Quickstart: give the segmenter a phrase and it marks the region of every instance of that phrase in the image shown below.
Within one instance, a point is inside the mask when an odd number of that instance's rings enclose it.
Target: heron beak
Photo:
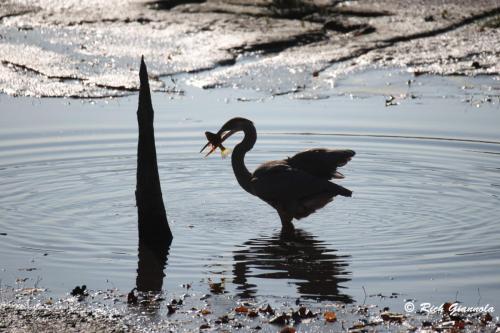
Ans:
[[[206,155],[204,156],[206,157],[213,153],[218,147],[221,151],[222,157],[226,157],[230,153],[230,149],[225,148],[222,144],[226,139],[236,132],[237,131],[229,131],[215,134],[207,131],[205,135],[208,141],[206,145],[200,150],[200,153],[204,151],[207,147],[210,149]]]

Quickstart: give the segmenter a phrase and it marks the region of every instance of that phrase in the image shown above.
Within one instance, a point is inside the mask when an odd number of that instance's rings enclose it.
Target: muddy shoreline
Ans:
[[[15,96],[94,98],[128,95],[138,90],[137,65],[140,55],[144,55],[151,69],[152,89],[169,93],[178,93],[175,76],[181,75],[187,83],[204,88],[233,87],[254,89],[269,94],[292,94],[298,91],[325,90],[326,94],[334,93],[335,79],[368,68],[405,68],[416,75],[426,74],[453,75],[498,75],[500,51],[499,8],[497,1],[449,1],[438,5],[431,1],[365,1],[361,2],[295,1],[293,6],[280,5],[281,1],[160,1],[153,3],[144,1],[70,2],[40,0],[26,5],[11,1],[4,2],[0,11],[0,91]]]
[[[453,301],[443,304],[443,309],[431,314],[416,310],[408,312],[393,310],[388,307],[368,303],[347,305],[340,303],[310,303],[302,304],[300,300],[271,300],[273,307],[264,298],[241,300],[225,295],[214,289],[211,294],[199,294],[195,291],[188,289],[186,293],[177,298],[167,294],[147,295],[138,295],[137,299],[117,290],[97,291],[89,291],[89,295],[76,297],[70,296],[56,300],[45,296],[43,290],[31,291],[26,290],[2,290],[2,293],[13,293],[16,299],[0,304],[0,332],[166,332],[187,332],[204,331],[230,332],[236,330],[240,332],[307,332],[330,331],[365,332],[499,332],[500,323],[494,313],[483,311],[463,313],[453,312]],[[375,296],[381,299],[381,295],[370,295],[368,301]],[[415,300],[404,300],[415,304],[419,305]],[[399,297],[398,294],[386,297]]]

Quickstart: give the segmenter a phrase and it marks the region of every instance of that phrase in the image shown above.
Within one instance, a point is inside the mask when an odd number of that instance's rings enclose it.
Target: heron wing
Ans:
[[[252,189],[255,195],[267,202],[277,209],[285,211],[294,217],[299,218],[307,216],[316,210],[322,207],[332,200],[335,195],[349,196],[353,195],[351,191],[339,185],[332,183],[327,180],[316,177],[300,169],[294,168],[285,161],[274,161],[266,163],[261,166],[254,172],[252,180]]]
[[[341,174],[337,172],[337,168],[345,165],[356,153],[352,150],[338,150],[317,148],[319,149],[312,149],[301,152],[286,160],[287,164],[291,166],[292,168],[301,170],[313,176],[328,180],[334,178],[344,178]]]

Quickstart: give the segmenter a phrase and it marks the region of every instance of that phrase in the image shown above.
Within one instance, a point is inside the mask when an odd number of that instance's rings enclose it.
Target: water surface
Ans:
[[[168,258],[162,288],[168,292],[183,293],[183,283],[192,283],[194,288],[208,292],[208,281],[226,280],[226,292],[236,296],[351,302],[364,302],[365,296],[401,294],[394,302],[402,307],[404,297],[438,304],[457,298],[467,304],[498,304],[499,292],[500,236],[497,230],[500,188],[500,111],[496,103],[477,104],[463,101],[470,96],[460,86],[473,82],[476,93],[471,98],[479,100],[483,83],[496,84],[488,78],[459,78],[419,78],[414,91],[420,98],[399,100],[398,106],[385,107],[385,97],[368,86],[354,82],[382,74],[391,84],[384,87],[382,94],[394,94],[398,89],[408,91],[406,74],[375,71],[338,83],[338,97],[315,100],[291,99],[287,96],[268,99],[247,91],[223,89],[215,91],[189,90],[185,97],[154,94],[158,162],[166,207],[174,238]],[[71,100],[14,98],[1,96],[0,143],[0,233],[0,272],[2,286],[31,286],[37,282],[55,295],[64,295],[76,285],[85,284],[93,289],[117,288],[127,291],[135,287],[137,271],[137,214],[134,199],[137,137],[136,120],[136,96],[94,103]],[[353,198],[336,198],[334,202],[315,214],[295,224],[298,230],[293,239],[281,236],[279,217],[271,207],[239,188],[228,161],[215,156],[205,159],[198,152],[204,142],[204,130],[216,131],[224,121],[236,115],[253,119],[258,129],[258,142],[246,159],[250,170],[266,160],[279,159],[310,147],[352,148],[358,155],[341,171],[347,176],[340,184],[354,191]],[[237,135],[228,143],[231,147],[242,137]],[[242,96],[257,101],[237,102]],[[15,284],[17,278],[27,278],[27,282]]]

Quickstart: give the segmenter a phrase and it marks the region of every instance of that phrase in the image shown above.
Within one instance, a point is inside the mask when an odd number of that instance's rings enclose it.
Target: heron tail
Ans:
[[[329,189],[333,196],[341,195],[342,196],[347,197],[351,197],[352,195],[352,191],[337,184],[333,183],[330,182],[330,189]]]

